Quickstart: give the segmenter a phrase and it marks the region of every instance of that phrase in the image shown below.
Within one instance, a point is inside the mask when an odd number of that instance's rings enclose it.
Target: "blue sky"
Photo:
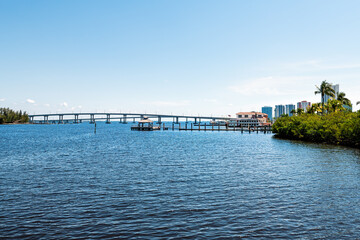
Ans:
[[[340,85],[340,91],[344,91],[352,102],[360,101],[360,1],[290,1],[284,0],[280,1],[212,1],[208,0],[186,1],[90,1],[35,1],[0,0],[0,106],[26,110],[31,113],[128,111],[132,112],[221,115],[233,114],[239,111],[260,110],[263,105],[287,104],[305,100],[318,103],[320,96],[314,96],[315,86],[326,80]],[[353,108],[359,109],[360,105]]]

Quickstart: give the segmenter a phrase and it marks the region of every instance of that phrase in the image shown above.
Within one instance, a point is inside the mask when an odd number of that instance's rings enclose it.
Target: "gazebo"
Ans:
[[[131,129],[131,130],[146,131],[153,131],[154,129],[153,125],[153,121],[149,119],[147,118],[149,117],[144,117],[143,119],[138,122],[137,126],[133,126]]]

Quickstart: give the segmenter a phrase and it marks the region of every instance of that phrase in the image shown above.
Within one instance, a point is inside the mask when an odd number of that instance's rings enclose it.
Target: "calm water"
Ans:
[[[218,238],[297,239],[360,239],[360,151],[342,147],[310,144],[274,139],[271,135],[230,132],[130,132],[130,125],[115,124],[98,124],[97,135],[93,133],[93,125],[84,123],[77,125],[28,125],[0,126],[0,238],[63,239],[95,238],[100,239],[214,239]]]

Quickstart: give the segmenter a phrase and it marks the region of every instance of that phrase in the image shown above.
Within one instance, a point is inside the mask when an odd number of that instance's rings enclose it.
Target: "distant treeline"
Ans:
[[[25,123],[29,121],[28,113],[20,111],[15,111],[8,108],[0,108],[0,124],[9,123]]]
[[[322,142],[350,146],[360,148],[360,112],[340,111],[342,112],[335,112],[324,115],[308,114],[303,114],[295,116],[285,116],[277,119],[273,126],[273,131],[278,137],[282,138],[315,142]]]

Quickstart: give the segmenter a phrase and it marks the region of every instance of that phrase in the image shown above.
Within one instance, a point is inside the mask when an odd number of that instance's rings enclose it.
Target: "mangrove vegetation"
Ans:
[[[325,81],[323,81],[319,88],[318,86],[315,94],[321,94],[321,98],[322,102],[318,103],[314,103],[304,111],[300,110],[293,111],[294,115],[292,116],[285,115],[277,119],[273,126],[273,131],[277,137],[296,140],[301,140],[320,143],[326,143],[350,146],[353,147],[360,148],[360,111],[356,112],[351,112],[351,101],[345,97],[345,93],[342,92],[338,93],[335,99],[335,94],[330,84]],[[324,103],[325,95],[330,96],[330,99]]]
[[[7,108],[0,108],[0,124],[11,123],[27,123],[29,120],[28,114],[25,112],[19,111],[15,111],[11,109]]]

